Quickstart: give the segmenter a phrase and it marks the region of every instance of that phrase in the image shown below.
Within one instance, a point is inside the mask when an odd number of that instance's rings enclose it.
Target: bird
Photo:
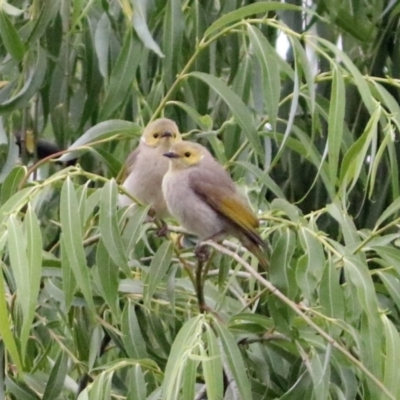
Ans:
[[[145,128],[140,139],[140,142],[136,149],[131,152],[126,161],[125,166],[127,173],[126,177],[122,185],[125,190],[142,203],[151,206],[152,214],[159,219],[165,219],[169,214],[162,192],[161,186],[163,177],[168,169],[168,160],[163,156],[169,149],[172,144],[180,142],[182,138],[177,125],[173,120],[166,118],[159,118],[148,124]],[[120,207],[127,206],[133,203],[131,198],[125,194],[119,194],[118,199],[118,203]]]
[[[163,179],[162,189],[170,214],[175,217],[184,228],[198,237],[200,241],[210,240],[221,241],[228,236],[234,236],[251,252],[257,257],[262,267],[267,271],[268,265],[268,260],[262,249],[267,246],[257,231],[259,224],[257,217],[252,210],[243,195],[239,193],[231,177],[205,147],[197,143],[187,141],[183,141],[172,145],[169,151],[164,153],[165,157],[169,159],[169,168]],[[200,253],[196,246],[196,256]]]

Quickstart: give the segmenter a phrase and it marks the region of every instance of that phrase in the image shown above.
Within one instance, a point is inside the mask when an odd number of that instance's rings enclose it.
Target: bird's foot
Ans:
[[[161,221],[161,226],[157,229],[156,233],[155,233],[157,237],[165,237],[168,233],[168,225],[163,221]]]
[[[210,253],[207,247],[203,245],[199,244],[198,244],[195,249],[195,252],[194,252],[197,259],[201,262],[205,262],[209,259]]]

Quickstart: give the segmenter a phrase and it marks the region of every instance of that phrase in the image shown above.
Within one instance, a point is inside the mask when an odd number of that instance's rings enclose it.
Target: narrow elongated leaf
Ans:
[[[379,271],[378,274],[380,278],[385,286],[387,290],[390,295],[392,301],[396,304],[398,309],[400,310],[400,280],[396,277],[391,274],[384,272]]]
[[[39,222],[35,213],[30,205],[28,205],[28,210],[25,217],[24,226],[26,234],[27,250],[27,262],[28,271],[26,271],[26,275],[29,282],[29,291],[24,293],[24,297],[23,301],[28,304],[28,312],[23,322],[22,330],[20,339],[21,341],[22,354],[25,355],[25,349],[33,320],[34,319],[35,311],[38,301],[38,295],[40,290],[40,286],[42,273],[42,237]]]
[[[110,44],[111,26],[108,16],[104,13],[98,23],[96,28],[95,35],[95,45],[96,53],[98,60],[99,71],[104,78],[108,78],[108,71],[109,67],[108,60],[109,50]]]
[[[331,94],[329,111],[328,134],[329,160],[329,164],[330,178],[333,183],[336,179],[339,162],[340,151],[342,146],[343,124],[346,100],[344,83],[343,79],[342,72],[338,70],[338,66],[333,69],[333,78]]]
[[[195,398],[196,373],[200,361],[189,358],[185,360],[185,368],[182,374],[182,398]]]
[[[23,88],[13,97],[5,101],[0,104],[0,114],[6,113],[26,106],[30,99],[36,94],[38,90],[41,86],[46,75],[47,67],[47,60],[46,55],[44,50],[39,47],[36,65],[31,70]]]
[[[135,205],[132,216],[130,216],[128,221],[124,229],[123,236],[123,240],[125,244],[125,247],[130,254],[135,249],[141,229],[146,218],[147,217],[150,206]]]
[[[21,208],[25,206],[28,200],[32,195],[36,189],[33,187],[28,187],[19,191],[9,198],[0,208],[0,225],[4,221],[7,215],[11,213],[19,212]]]
[[[384,373],[384,378],[383,382],[386,387],[395,397],[395,398],[399,398],[400,394],[400,373],[397,367],[397,362],[400,356],[400,340],[399,333],[391,321],[385,314],[381,316],[383,322],[385,334],[385,350]]]
[[[109,118],[118,107],[126,100],[126,96],[132,89],[132,82],[135,76],[137,67],[140,60],[141,47],[139,43],[134,41],[131,32],[128,32],[127,34],[122,48],[113,70],[112,70],[107,92],[100,111],[101,117],[104,120]]]
[[[91,400],[107,400],[111,398],[111,380],[113,376],[113,370],[109,371],[105,371],[101,373],[96,378],[90,391],[89,398]]]
[[[6,286],[4,281],[4,277],[3,273],[0,273],[0,335],[8,353],[9,353],[16,367],[18,374],[22,375],[23,371],[23,367],[19,352],[12,332],[10,323],[11,321],[9,314],[7,305],[5,289]],[[1,260],[0,262],[0,266],[4,266]]]
[[[382,223],[394,214],[398,212],[400,208],[400,198],[396,198],[385,210],[380,216],[377,221],[374,229],[378,229]]]
[[[117,189],[115,181],[113,180],[107,182],[103,189],[100,205],[100,222],[99,224],[103,242],[111,258],[118,267],[122,269],[127,277],[131,276],[131,272],[128,266],[128,261],[126,253],[119,230],[116,214],[117,200]]]
[[[255,152],[262,155],[261,144],[251,115],[247,107],[239,97],[220,79],[212,75],[200,72],[192,72],[187,75],[200,79],[206,83],[219,95],[220,95],[227,104],[235,118],[247,137]]]
[[[23,42],[17,31],[7,15],[1,8],[0,10],[0,34],[4,45],[9,54],[18,61],[21,61],[25,53],[25,47]]]
[[[300,242],[304,251],[304,263],[296,268],[296,278],[299,285],[302,290],[305,297],[311,299],[322,275],[324,262],[324,256],[321,243],[312,235],[308,229],[300,229],[299,234]]]
[[[52,400],[57,398],[61,392],[63,388],[67,373],[68,369],[68,357],[66,352],[61,351],[50,373],[42,399],[45,400]]]
[[[62,230],[62,239],[64,243],[68,261],[76,280],[91,311],[95,312],[87,264],[83,247],[83,239],[80,227],[80,221],[78,211],[78,203],[75,190],[70,179],[68,178],[63,185],[61,192],[60,215]]]
[[[146,4],[139,0],[132,0],[133,8],[132,24],[137,34],[142,41],[145,46],[156,53],[160,57],[165,57],[161,50],[158,44],[156,43],[151,34],[146,20]],[[171,29],[171,27],[168,28]]]
[[[128,389],[129,389],[127,400],[146,400],[146,385],[144,375],[141,367],[139,364],[130,369],[129,376],[128,384],[129,383]]]
[[[97,245],[96,258],[96,265],[94,268],[94,272],[100,292],[103,297],[111,309],[115,318],[120,319],[120,311],[118,301],[118,266],[114,263],[105,246],[102,239]]]
[[[0,174],[0,183],[2,183],[8,175],[10,171],[14,168],[16,163],[17,163],[19,150],[17,145],[14,140],[10,140],[8,144],[8,151],[6,160],[2,166],[1,165]],[[0,144],[0,151],[2,146]]]
[[[289,4],[274,2],[261,2],[244,6],[236,10],[226,14],[211,24],[204,34],[204,37],[207,37],[219,30],[225,26],[232,23],[243,19],[251,15],[262,13],[266,13],[273,10],[282,10],[305,11],[300,7]],[[311,12],[308,9],[307,12]]]
[[[375,101],[371,93],[367,83],[365,79],[358,68],[354,64],[350,57],[341,50],[334,44],[322,38],[318,38],[318,41],[328,48],[329,50],[333,52],[338,59],[344,64],[349,71],[358,89],[362,99],[371,116],[376,109]]]
[[[158,285],[162,280],[166,278],[166,273],[170,265],[173,251],[173,245],[168,241],[162,244],[159,248],[154,256],[150,266],[148,274],[146,278],[145,285],[144,298],[145,304],[149,304],[150,301],[156,290]]]
[[[184,27],[184,17],[182,11],[182,3],[172,0],[168,0],[166,6],[166,14],[164,20],[163,50],[165,55],[164,62],[164,66],[166,85],[170,86],[173,82],[180,66],[179,62],[182,48],[182,42]]]
[[[207,357],[202,362],[208,399],[213,400],[217,400],[223,398],[223,370],[222,359],[219,348],[216,336],[211,327],[207,326],[206,330],[205,337],[206,344],[208,348],[208,355],[205,351],[201,352],[203,357]]]
[[[263,34],[255,27],[249,24],[247,29],[250,39],[250,41],[253,47],[262,69],[262,75],[264,90],[264,99],[270,123],[272,126],[273,131],[276,131],[276,123],[278,111],[280,94],[280,75],[277,62],[276,63],[274,54],[275,50],[270,44]]]
[[[342,289],[340,285],[340,274],[332,260],[329,260],[325,265],[323,275],[321,281],[319,294],[320,298],[320,303],[324,310],[324,314],[332,318],[340,319],[344,319],[344,298]]]
[[[61,248],[61,259],[62,275],[63,279],[62,284],[65,306],[65,311],[68,312],[72,304],[73,299],[75,291],[77,286],[75,277],[70,264],[67,253],[66,245],[64,240],[61,240],[60,246]]]
[[[381,107],[377,106],[363,133],[357,141],[353,144],[344,157],[340,173],[340,185],[343,195],[346,189],[349,191],[353,188],[361,174],[361,171],[365,164],[367,153],[372,141],[376,138],[379,119],[381,115]]]
[[[364,310],[371,324],[376,327],[378,326],[378,304],[371,276],[369,275],[367,266],[356,257],[347,254],[344,261],[346,276],[348,278],[357,294],[361,306]]]
[[[124,310],[122,314],[122,339],[124,343],[126,351],[129,357],[135,360],[143,359],[148,357],[145,341],[141,332],[135,310],[135,304],[130,301],[128,301],[125,306]]]
[[[174,400],[178,398],[181,387],[182,379],[187,359],[194,348],[202,331],[204,315],[200,315],[191,319],[185,323],[178,333],[175,339],[170,352],[165,370],[165,375],[162,388],[162,400]]]
[[[100,140],[117,134],[121,134],[138,135],[141,129],[137,124],[131,122],[120,120],[111,120],[102,122],[92,127],[88,130],[67,149],[71,151],[57,159],[62,162],[66,162],[76,158],[83,150],[72,151],[74,150],[87,145],[96,140]]]
[[[241,398],[250,400],[253,398],[251,388],[250,382],[247,375],[243,358],[233,336],[224,325],[215,320],[214,325],[223,349],[223,356],[233,377]]]
[[[45,0],[42,4],[42,8],[39,16],[36,21],[28,40],[29,44],[31,45],[43,36],[49,24],[53,22],[56,15],[59,9],[60,5],[60,0]]]
[[[295,237],[292,231],[285,229],[277,240],[271,255],[270,268],[270,278],[272,283],[281,290],[294,296],[294,294],[291,290],[294,285],[294,272],[290,266],[290,262],[295,249]]]
[[[31,289],[30,284],[30,277],[28,263],[26,239],[24,235],[20,221],[13,215],[11,215],[8,220],[7,226],[8,234],[8,247],[11,265],[17,289],[18,302],[22,310],[24,321],[29,315],[29,302],[25,301],[26,297],[30,298]]]
[[[15,166],[12,170],[7,176],[2,185],[1,189],[0,200],[0,204],[4,204],[9,198],[17,192],[20,183],[25,176],[26,172],[26,167],[20,166]]]

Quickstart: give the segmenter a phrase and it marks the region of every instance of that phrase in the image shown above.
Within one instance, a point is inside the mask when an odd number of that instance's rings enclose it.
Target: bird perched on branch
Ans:
[[[178,128],[175,122],[166,118],[160,118],[148,124],[144,130],[138,146],[127,158],[126,165],[127,175],[122,186],[135,198],[145,204],[151,205],[155,216],[162,219],[169,215],[163,195],[161,187],[163,177],[168,169],[168,160],[162,155],[168,151],[172,144],[180,142],[182,139]],[[131,205],[132,201],[126,194],[120,194],[118,200],[120,206]]]
[[[259,221],[249,206],[246,200],[237,190],[234,183],[229,175],[213,157],[205,147],[193,142],[185,141],[173,144],[169,151],[164,154],[170,161],[169,168],[163,179],[162,189],[170,213],[179,220],[182,226],[197,236],[202,241],[210,239],[219,241],[230,235],[234,236],[239,239],[244,246],[258,258],[260,263],[265,270],[268,266],[268,261],[261,248],[266,247],[265,243],[257,232]],[[199,255],[200,249],[196,247],[196,255]]]

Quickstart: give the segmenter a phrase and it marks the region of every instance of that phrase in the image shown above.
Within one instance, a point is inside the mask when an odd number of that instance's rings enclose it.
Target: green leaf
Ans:
[[[22,375],[23,371],[23,368],[19,352],[12,332],[10,323],[11,319],[8,310],[8,306],[6,300],[7,299],[5,290],[6,286],[3,273],[0,273],[0,335],[7,351],[10,355],[16,368],[19,375]],[[0,260],[0,265],[3,266],[3,262]]]
[[[129,300],[126,304],[122,314],[122,339],[125,346],[125,350],[128,356],[132,359],[137,360],[149,357],[146,350],[146,344],[140,329],[138,321],[135,310],[135,304]]]
[[[264,14],[270,11],[277,10],[275,11],[282,10],[305,11],[310,12],[310,10],[306,10],[294,5],[275,2],[260,2],[248,5],[247,5],[224,15],[217,20],[211,24],[204,34],[205,39],[206,38],[227,25],[232,23],[246,18],[247,17],[255,14],[264,13]]]
[[[80,155],[84,150],[85,146],[88,146],[92,142],[113,136],[117,134],[121,134],[138,135],[142,129],[136,124],[131,122],[120,120],[110,120],[108,121],[102,122],[94,126],[89,129],[71,145],[68,149],[70,152],[61,156],[58,160],[62,162],[66,162],[74,159]],[[83,150],[79,148],[83,146]]]
[[[204,318],[203,314],[199,316],[192,318],[184,324],[176,336],[170,352],[165,370],[165,374],[162,389],[162,400],[178,400],[183,377],[188,358],[194,350],[202,332]]]
[[[90,395],[89,400],[107,400],[111,399],[111,382],[113,375],[113,370],[109,371],[105,371],[99,374],[96,378],[94,382],[90,391]]]
[[[13,24],[5,12],[0,8],[0,34],[4,45],[9,54],[18,61],[20,61],[23,59],[25,52],[25,47],[23,42]]]
[[[148,214],[150,207],[151,206],[135,205],[132,215],[130,215],[127,223],[124,229],[123,236],[123,241],[126,249],[130,252],[134,251],[142,228]]]
[[[95,39],[94,39],[97,58],[98,58],[98,64],[99,70],[101,74],[104,78],[108,78],[108,69],[109,71],[108,59],[110,48],[111,25],[108,16],[104,13],[100,19],[97,25],[95,33]]]
[[[114,179],[105,184],[102,191],[102,195],[100,203],[100,218],[99,225],[103,243],[113,261],[118,267],[122,269],[127,277],[131,277],[131,272],[128,266],[128,260],[119,229],[116,215],[117,203],[117,187]]]
[[[42,7],[38,18],[35,18],[35,24],[30,34],[28,41],[30,46],[43,36],[48,28],[49,24],[53,23],[55,18],[60,7],[60,0],[46,0],[42,3]]]
[[[139,0],[132,0],[133,10],[132,24],[137,34],[145,46],[156,53],[160,57],[165,57],[161,50],[159,46],[155,41],[152,36],[149,30],[146,20],[146,4]]]
[[[35,95],[41,86],[46,76],[47,66],[47,60],[45,51],[39,47],[36,64],[29,72],[28,77],[24,85],[20,91],[13,97],[1,103],[0,104],[0,114],[8,113],[9,112],[25,107],[33,96]]]
[[[379,228],[382,223],[394,214],[395,214],[399,211],[400,207],[400,198],[397,198],[390,204],[380,216],[376,222],[375,226],[375,230]]]
[[[226,103],[242,129],[253,148],[259,155],[263,155],[260,139],[254,126],[254,123],[251,115],[247,107],[236,93],[235,93],[220,79],[212,75],[200,72],[192,72],[187,75],[200,79],[209,85]]]
[[[10,262],[16,285],[18,302],[22,311],[24,320],[28,318],[30,311],[29,301],[25,301],[27,296],[28,300],[31,296],[30,276],[28,266],[27,248],[26,239],[23,233],[22,226],[20,222],[15,215],[10,215],[7,225],[8,235],[8,246]]]
[[[145,288],[143,296],[145,304],[149,304],[159,284],[162,280],[166,278],[166,272],[170,266],[173,252],[173,247],[171,242],[165,241],[159,248],[153,258],[145,281]]]
[[[211,327],[207,326],[205,334],[205,343],[208,348],[208,354],[204,351],[200,352],[204,359],[202,364],[207,392],[207,398],[210,400],[215,400],[222,399],[224,390],[223,381],[223,371],[222,360],[216,336]]]
[[[15,166],[7,176],[2,185],[1,190],[0,200],[0,204],[4,204],[8,199],[18,191],[19,185],[23,178],[24,178],[27,171],[26,167],[20,166]]]
[[[132,32],[128,31],[123,46],[113,69],[112,70],[110,79],[105,97],[100,111],[101,119],[105,120],[112,116],[115,110],[117,109],[125,102],[127,94],[132,90],[132,85],[140,59],[141,47],[139,43],[133,40]]]
[[[262,75],[264,90],[264,99],[270,123],[271,123],[273,131],[276,131],[276,125],[280,95],[280,72],[278,66],[278,64],[275,59],[275,50],[264,36],[259,29],[249,24],[247,27],[248,34],[256,56],[260,63],[262,71]]]
[[[372,141],[376,139],[378,123],[382,110],[378,104],[363,133],[360,137],[350,148],[344,157],[340,173],[340,186],[345,199],[345,190],[350,191],[357,182],[364,166],[367,153]]]
[[[5,179],[13,168],[14,168],[17,162],[19,154],[19,150],[17,144],[13,141],[15,140],[11,140],[8,144],[8,150],[7,157],[5,162],[2,166],[0,172],[0,183],[4,182]],[[2,199],[3,194],[3,190],[2,188],[1,197]],[[3,196],[7,196],[7,191],[6,189],[6,194]],[[1,149],[2,145],[1,147],[0,145],[0,151]]]
[[[94,305],[88,269],[83,246],[83,240],[79,215],[77,211],[78,209],[78,203],[75,190],[70,179],[68,177],[61,190],[60,211],[60,218],[62,230],[62,239],[64,243],[67,257],[71,269],[78,285],[82,291],[84,297],[90,310],[95,314],[95,307]]]
[[[200,115],[194,108],[185,103],[178,101],[169,101],[168,100],[167,105],[175,105],[183,109],[195,122],[201,129],[206,131],[211,130],[212,126],[212,122],[211,117],[207,115],[205,116]]]
[[[9,15],[16,17],[19,16],[24,13],[24,10],[22,10],[10,4],[5,1],[3,1],[1,5],[2,10]]]
[[[182,41],[184,34],[184,16],[182,12],[182,3],[174,0],[168,0],[165,8],[166,14],[164,18],[163,48],[165,56],[164,60],[165,84],[167,87],[171,86],[175,78],[180,67],[180,63],[179,61],[181,57],[182,47]]]
[[[42,399],[45,400],[52,400],[57,398],[61,393],[64,386],[64,382],[67,376],[68,368],[68,356],[65,351],[61,351],[54,365],[51,370],[45,389]]]
[[[398,367],[398,360],[400,356],[400,339],[398,331],[391,321],[387,316],[383,314],[381,318],[383,322],[385,334],[385,346],[384,369],[384,377],[383,382],[386,388],[392,393],[395,398],[399,398],[400,394],[400,377]]]
[[[24,292],[23,301],[28,305],[27,314],[24,319],[22,327],[21,338],[20,337],[21,343],[22,355],[25,355],[26,346],[35,315],[35,311],[37,306],[42,274],[42,247],[43,247],[39,221],[30,204],[28,204],[28,210],[25,217],[24,226],[26,237],[27,249],[27,263],[28,271],[25,273],[29,283],[29,291]]]
[[[60,240],[61,254],[62,280],[62,286],[64,297],[65,307],[65,311],[68,312],[72,304],[73,299],[75,291],[77,286],[75,277],[70,265],[65,242],[64,240]]]
[[[128,386],[129,391],[128,393],[127,400],[146,400],[146,387],[145,378],[141,367],[138,363],[137,365],[130,369],[129,373]]]
[[[340,272],[330,258],[326,263],[322,277],[319,290],[319,296],[321,305],[323,309],[324,314],[331,318],[338,319],[344,319],[344,300],[343,291],[340,284]]]
[[[356,291],[358,300],[359,300],[361,306],[365,312],[371,325],[377,327],[379,318],[378,311],[378,303],[374,287],[367,265],[360,261],[360,259],[354,256],[346,254],[344,260],[345,275],[354,291]]]
[[[311,301],[314,296],[314,292],[320,280],[322,274],[324,262],[324,255],[322,245],[314,236],[310,231],[312,227],[307,228],[300,228],[298,232],[299,237],[304,253],[304,255],[298,260],[305,260],[302,264],[297,266],[296,271],[296,279],[299,286],[302,290],[304,297]]]
[[[226,327],[217,320],[214,320],[214,326],[222,346],[223,353],[223,357],[225,360],[240,394],[240,398],[250,400],[253,398],[249,379],[246,372],[246,369],[242,355],[235,341],[233,336]]]
[[[342,146],[343,124],[346,100],[344,82],[342,73],[336,65],[333,70],[333,78],[329,110],[328,133],[329,164],[330,178],[332,182],[336,181],[340,152]]]
[[[96,265],[94,268],[94,276],[100,293],[109,306],[115,318],[120,319],[120,313],[118,293],[118,266],[113,262],[102,239],[97,245],[96,258]]]

